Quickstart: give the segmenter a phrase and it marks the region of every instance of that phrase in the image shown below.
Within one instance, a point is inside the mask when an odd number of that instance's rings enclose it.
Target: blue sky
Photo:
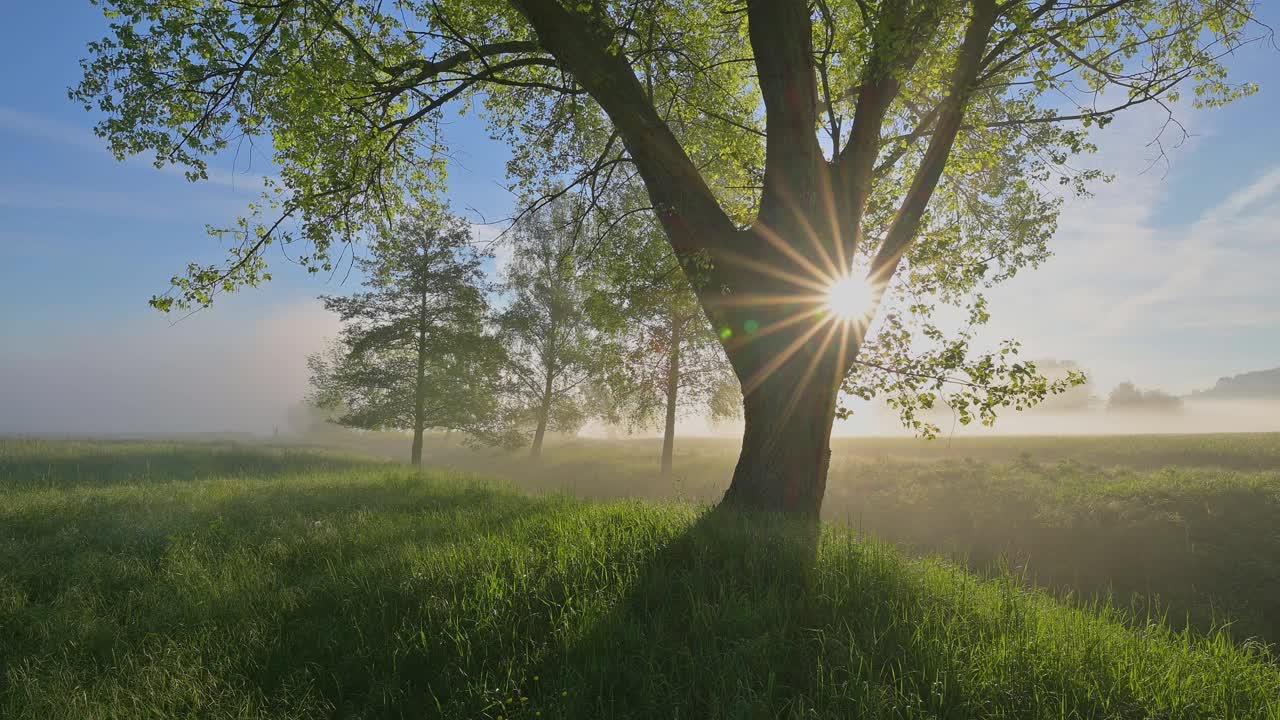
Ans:
[[[225,250],[203,232],[206,224],[228,223],[257,195],[257,178],[270,170],[260,153],[215,161],[210,182],[191,184],[178,171],[154,169],[145,157],[117,163],[90,132],[95,118],[66,98],[66,89],[77,82],[84,45],[105,33],[106,22],[89,2],[12,3],[0,35],[0,236],[0,431],[102,432],[244,428],[268,432],[306,388],[304,357],[337,329],[313,298],[345,290],[337,281],[304,274],[277,257],[270,285],[222,299],[211,309],[175,324],[145,303],[190,261],[218,261]],[[1179,392],[1209,385],[1220,375],[1280,365],[1280,154],[1275,121],[1280,115],[1280,51],[1259,45],[1234,58],[1235,79],[1259,82],[1262,92],[1224,110],[1179,113],[1194,138],[1170,152],[1170,165],[1143,172],[1154,151],[1145,145],[1163,119],[1147,111],[1124,116],[1098,137],[1103,151],[1088,161],[1119,176],[1093,199],[1069,203],[1053,246],[1057,257],[994,293],[992,337],[1018,337],[1029,355],[1071,358],[1089,368],[1103,389],[1127,378]],[[473,118],[452,119],[447,133],[456,162],[451,170],[451,200],[458,211],[472,208],[492,219],[510,214],[510,197],[501,187],[506,154]],[[1280,25],[1280,11],[1264,7],[1263,21]]]

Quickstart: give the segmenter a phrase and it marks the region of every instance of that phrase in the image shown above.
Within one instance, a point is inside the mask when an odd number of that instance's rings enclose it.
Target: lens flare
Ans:
[[[848,321],[862,320],[870,313],[873,300],[871,288],[865,279],[861,276],[850,274],[840,278],[829,287],[827,297],[827,309],[841,319]]]

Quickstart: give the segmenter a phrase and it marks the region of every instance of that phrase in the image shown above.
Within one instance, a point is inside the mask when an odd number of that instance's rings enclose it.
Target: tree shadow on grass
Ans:
[[[1223,653],[1183,647],[1181,639],[1157,631],[1135,632],[1107,619],[1054,606],[1008,577],[987,583],[943,563],[908,561],[888,546],[836,530],[826,535],[822,563],[816,561],[821,529],[778,517],[711,511],[657,553],[622,598],[584,632],[551,649],[507,696],[516,702],[491,708],[485,717],[732,718],[876,717],[881,718],[1069,717],[1148,718],[1246,717],[1266,696],[1268,666]],[[475,708],[448,717],[477,717]],[[1160,678],[1178,678],[1162,686]]]
[[[816,647],[812,635],[812,583],[819,527],[778,516],[744,516],[731,511],[711,510],[699,518],[688,531],[661,549],[620,602],[585,634],[545,659],[530,686],[532,711],[506,716],[515,718],[540,712],[549,717],[738,717],[776,717],[798,707],[815,692]]]

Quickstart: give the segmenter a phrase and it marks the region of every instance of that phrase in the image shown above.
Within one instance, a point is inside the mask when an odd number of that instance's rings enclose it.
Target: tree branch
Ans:
[[[852,130],[848,144],[837,159],[834,172],[840,183],[842,215],[839,237],[841,244],[838,255],[844,263],[853,256],[863,240],[862,220],[874,177],[874,167],[881,143],[882,128],[886,114],[901,90],[901,77],[912,71],[940,19],[937,3],[929,4],[909,22],[906,17],[907,3],[899,1],[891,5],[877,27],[883,27],[877,35],[891,39],[887,47],[877,43],[866,66],[858,94]],[[909,38],[906,50],[901,49],[901,37]]]
[[[609,39],[597,22],[569,10],[555,0],[511,0],[513,4],[530,22],[544,47],[558,58],[564,67],[595,99],[610,118],[638,169],[673,247],[680,256],[691,256],[734,233],[735,228],[666,122],[662,120],[625,57],[609,48]]]
[[[750,42],[753,50],[766,117],[766,148],[764,189],[761,200],[760,221],[768,227],[795,211],[789,204],[793,198],[805,197],[818,176],[824,159],[816,133],[818,103],[811,21],[805,0],[751,0],[747,6]]]
[[[984,51],[997,15],[995,0],[974,0],[972,15],[967,26],[947,95],[938,114],[938,121],[923,159],[884,240],[872,261],[868,276],[878,302],[894,274],[907,247],[917,233],[926,209],[942,173],[961,124],[969,93],[980,70]]]

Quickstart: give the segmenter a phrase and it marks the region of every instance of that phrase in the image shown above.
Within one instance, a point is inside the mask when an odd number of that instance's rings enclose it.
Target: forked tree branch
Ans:
[[[555,0],[511,0],[513,5],[528,19],[544,48],[560,60],[562,65],[596,100],[611,120],[638,169],[674,249],[680,256],[693,256],[717,241],[732,236],[736,229],[667,123],[663,121],[625,57],[609,48],[608,40],[591,21],[568,9]]]
[[[902,42],[877,43],[865,68],[855,108],[853,127],[848,144],[837,159],[834,173],[838,179],[841,194],[839,206],[844,209],[839,235],[840,245],[838,256],[850,260],[863,241],[862,222],[875,174],[874,167],[881,143],[882,128],[887,112],[901,90],[901,78],[910,72],[918,61],[928,40],[934,33],[941,20],[937,4],[929,4],[914,17],[907,18],[907,3],[899,0],[890,5],[887,14],[879,21],[885,26],[877,36],[891,38],[910,37],[904,51]]]
[[[955,139],[960,128],[968,96],[980,70],[984,51],[997,15],[995,0],[975,0],[946,96],[938,115],[938,119],[927,150],[884,240],[872,261],[867,277],[878,296],[882,294],[895,273],[902,257],[919,228],[925,211],[941,176]]]

